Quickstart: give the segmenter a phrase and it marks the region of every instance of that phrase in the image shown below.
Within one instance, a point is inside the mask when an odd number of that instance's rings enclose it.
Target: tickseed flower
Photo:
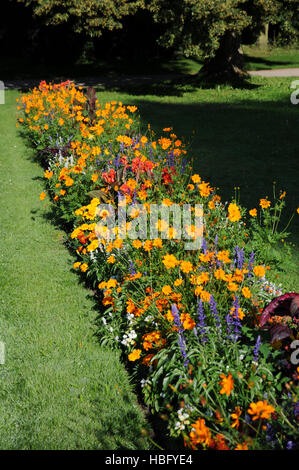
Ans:
[[[225,394],[228,396],[230,395],[234,387],[234,381],[230,372],[226,378],[225,374],[221,374],[220,377],[222,379],[219,383],[219,386],[220,384],[222,388],[220,391],[221,394]]]
[[[201,179],[201,177],[197,174],[196,174],[191,177],[191,178],[193,182],[193,183],[197,184],[195,183],[200,183]]]
[[[176,267],[179,263],[179,262],[174,255],[165,255],[163,258],[162,262],[166,267],[168,269]]]
[[[86,272],[88,269],[88,264],[84,263],[82,265],[81,263],[80,269],[82,272]]]
[[[166,285],[162,287],[162,293],[165,295],[170,295],[172,291],[172,288],[168,285]]]
[[[197,444],[203,444],[207,446],[209,446],[209,445],[211,441],[211,434],[210,430],[206,427],[205,423],[205,419],[199,418],[196,422],[192,424],[192,430],[189,435],[191,440],[191,444],[194,449],[195,449]]]
[[[73,264],[73,268],[76,269],[81,265],[81,262],[76,262]]]
[[[250,216],[255,217],[257,216],[257,210],[255,207],[253,210],[252,208],[249,212]]]
[[[242,288],[242,293],[245,298],[250,298],[251,296],[251,292],[249,288],[245,286],[245,287]]]
[[[233,429],[234,427],[238,429],[240,423],[239,422],[239,418],[242,413],[242,412],[239,406],[236,406],[235,408],[235,412],[231,414],[231,417],[234,421],[231,426]]]
[[[264,209],[269,208],[271,204],[271,202],[269,200],[265,199],[260,199],[260,206]]]
[[[174,286],[177,287],[179,287],[183,282],[183,280],[181,279],[176,279],[174,282]]]
[[[46,193],[44,192],[43,191],[40,195],[40,200],[44,200],[46,196]]]
[[[266,400],[264,401],[259,401],[255,403],[251,403],[249,409],[247,410],[250,415],[252,415],[252,420],[254,421],[258,419],[270,419],[271,415],[271,414],[275,412],[275,410],[272,406],[268,404]]]
[[[259,266],[255,266],[253,269],[254,274],[258,277],[264,277],[265,275],[265,270],[264,266],[258,265]]]
[[[139,349],[136,349],[132,351],[128,356],[129,361],[132,361],[133,362],[140,358],[141,352],[143,352]]]
[[[112,255],[107,258],[107,262],[110,264],[114,264],[116,260],[114,256],[115,255]]]
[[[181,261],[180,266],[181,271],[185,273],[188,273],[193,270],[193,266],[191,262],[187,261]]]
[[[100,175],[94,174],[91,176],[91,180],[94,182],[96,182],[99,176]]]
[[[231,222],[236,222],[241,219],[241,215],[239,207],[234,203],[230,203],[228,207],[228,217]]]
[[[46,170],[44,174],[44,177],[48,179],[52,178],[53,174],[53,171]]]

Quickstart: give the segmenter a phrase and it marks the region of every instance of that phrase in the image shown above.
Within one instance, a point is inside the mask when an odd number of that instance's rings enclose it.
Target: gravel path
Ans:
[[[249,74],[254,76],[271,77],[299,77],[299,68],[290,68],[288,69],[276,69],[268,70],[250,71]]]
[[[166,74],[164,75],[148,75],[144,76],[140,75],[135,75],[115,77],[80,77],[72,80],[76,83],[77,86],[107,86],[132,84],[149,83],[155,81],[162,81],[192,76],[189,74]],[[288,69],[276,69],[268,70],[250,71],[249,74],[253,76],[272,77],[299,77],[299,68],[290,68]],[[32,88],[39,85],[40,79],[28,79],[22,79],[4,80],[5,89],[25,89]],[[50,80],[54,82],[64,81],[66,77],[54,77]]]

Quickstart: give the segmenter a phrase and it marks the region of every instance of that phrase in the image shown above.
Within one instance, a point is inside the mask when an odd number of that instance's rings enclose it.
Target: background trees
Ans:
[[[220,74],[231,75],[243,73],[242,55],[240,51],[240,44],[254,43],[265,26],[269,24],[269,35],[278,43],[284,45],[298,41],[299,19],[299,0],[104,0],[2,0],[1,4],[2,14],[0,20],[0,42],[2,38],[2,51],[9,54],[13,48],[13,42],[17,44],[21,57],[35,58],[46,61],[52,58],[58,61],[74,61],[90,50],[96,59],[111,59],[117,57],[136,62],[159,55],[161,56],[179,53],[185,56],[199,58],[205,61],[203,71],[208,74]]]

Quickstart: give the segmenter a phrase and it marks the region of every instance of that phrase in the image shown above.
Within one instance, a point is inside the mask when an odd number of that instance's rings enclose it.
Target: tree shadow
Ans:
[[[256,70],[261,70],[266,68],[270,69],[274,66],[279,66],[283,67],[294,66],[293,62],[273,60],[268,58],[261,57],[244,54],[244,56],[245,64],[252,63],[260,64],[260,66],[256,68],[258,69]]]

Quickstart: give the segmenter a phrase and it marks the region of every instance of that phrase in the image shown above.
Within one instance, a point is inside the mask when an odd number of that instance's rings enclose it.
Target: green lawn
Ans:
[[[49,202],[40,200],[42,169],[32,159],[32,153],[26,148],[15,127],[15,106],[16,92],[6,92],[6,105],[0,105],[0,132],[1,236],[2,244],[0,262],[0,341],[5,343],[6,357],[5,364],[0,366],[0,449],[149,449],[149,441],[143,434],[148,425],[133,393],[129,376],[121,363],[117,352],[100,347],[95,335],[97,314],[94,301],[75,273],[71,269],[73,260],[62,241],[64,235],[47,220]]]

